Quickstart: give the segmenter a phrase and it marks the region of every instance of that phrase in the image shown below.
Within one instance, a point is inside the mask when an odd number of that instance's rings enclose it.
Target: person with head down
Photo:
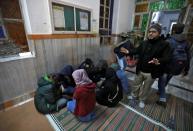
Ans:
[[[72,74],[74,80],[76,84],[75,90],[73,96],[73,100],[68,102],[67,105],[67,110],[73,113],[79,120],[83,122],[87,122],[93,120],[95,117],[95,112],[94,112],[96,101],[96,96],[95,92],[96,84],[92,82],[93,81],[89,79],[87,74],[85,70],[83,69],[77,69],[79,70],[75,70]]]

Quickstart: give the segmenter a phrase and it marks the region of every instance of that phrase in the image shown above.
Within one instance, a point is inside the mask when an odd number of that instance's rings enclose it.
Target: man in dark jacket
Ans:
[[[161,26],[158,24],[152,24],[149,29],[148,32],[148,39],[142,42],[139,47],[135,49],[130,51],[129,54],[134,55],[132,54],[137,54],[139,58],[138,59],[136,70],[137,75],[134,81],[133,87],[131,95],[128,96],[128,99],[133,99],[134,97],[138,97],[140,101],[139,103],[139,107],[142,108],[144,108],[145,104],[144,103],[145,99],[147,98],[151,91],[151,87],[155,79],[162,75],[163,69],[163,67],[168,61],[169,63],[171,51],[170,50],[169,44],[162,39],[160,37],[161,30]],[[126,51],[122,50],[125,52],[129,52],[125,50]]]
[[[174,75],[178,75],[181,73],[183,73],[183,75],[187,75],[189,69],[190,57],[189,45],[184,36],[182,33],[184,28],[184,24],[181,24],[177,23],[179,24],[174,24],[172,28],[172,35],[167,40],[169,43],[171,47],[172,51],[172,58],[171,60],[164,69],[165,69],[164,74],[159,78],[158,85],[159,93],[160,97],[159,101],[155,102],[159,105],[166,107],[166,99],[165,88],[172,77]],[[179,52],[174,52],[177,51]],[[177,47],[178,46],[180,47]]]

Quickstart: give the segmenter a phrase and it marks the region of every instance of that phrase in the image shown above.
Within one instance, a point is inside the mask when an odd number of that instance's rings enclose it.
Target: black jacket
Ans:
[[[154,40],[146,40],[141,43],[139,47],[130,51],[129,55],[132,55],[137,54],[138,56],[138,61],[136,71],[138,73],[140,71],[147,73],[151,73],[152,77],[153,78],[157,78],[163,74],[164,67],[171,59],[171,49],[168,42],[165,41],[159,37],[158,39]],[[153,59],[153,58],[157,58],[159,61],[160,65],[151,64],[147,63]]]
[[[105,80],[97,91],[96,94],[96,100],[99,104],[104,105],[110,107],[116,106],[120,100],[121,100],[123,96],[122,91],[122,87],[119,79],[117,78],[116,73],[113,68],[108,68],[106,72],[106,75]]]

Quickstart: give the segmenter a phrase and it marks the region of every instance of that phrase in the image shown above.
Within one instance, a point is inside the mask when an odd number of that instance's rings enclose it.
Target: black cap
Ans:
[[[157,23],[153,24],[148,28],[151,29],[152,28],[156,30],[160,33],[161,33],[161,29],[162,29],[161,25]]]

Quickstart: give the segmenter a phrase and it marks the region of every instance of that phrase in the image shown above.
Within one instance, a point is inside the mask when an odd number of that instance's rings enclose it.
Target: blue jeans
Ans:
[[[128,94],[129,92],[130,94],[130,90],[129,86],[130,88],[129,83],[126,73],[125,74],[124,70],[117,70],[116,73],[117,77],[120,79],[122,87],[124,91],[124,93]]]
[[[127,66],[127,62],[125,57],[120,58],[117,56],[118,63],[120,67],[121,70],[124,70]]]
[[[94,111],[90,113],[85,116],[78,116],[78,119],[83,122],[87,122],[92,120],[96,118],[95,113]],[[76,101],[74,98],[73,100],[68,102],[67,105],[67,110],[73,113],[74,113],[76,105]]]
[[[171,74],[163,74],[163,75],[159,77],[158,84],[158,90],[160,94],[160,101],[162,99],[166,99],[165,88],[169,82],[173,75]]]

